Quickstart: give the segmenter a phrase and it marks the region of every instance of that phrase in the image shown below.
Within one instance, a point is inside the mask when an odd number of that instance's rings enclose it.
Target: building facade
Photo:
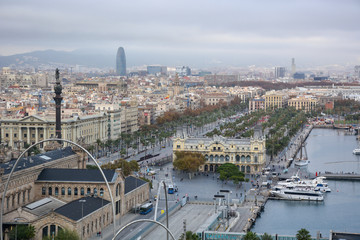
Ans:
[[[287,96],[284,94],[280,92],[272,91],[268,91],[270,92],[266,92],[264,96],[265,100],[265,110],[271,109],[282,108],[287,106]]]
[[[264,110],[265,108],[265,99],[261,98],[256,98],[249,100],[249,113],[260,110]]]
[[[241,171],[248,174],[253,174],[261,171],[261,169],[266,165],[266,156],[265,137],[256,133],[254,138],[230,139],[219,136],[215,136],[212,138],[187,138],[189,137],[182,138],[178,137],[174,139],[173,146],[173,151],[197,152],[203,154],[205,158],[205,164],[199,168],[199,171],[204,172],[215,172],[219,166],[225,163],[234,163],[239,169]],[[176,158],[175,153],[173,158]]]
[[[316,99],[313,97],[307,96],[309,97],[302,96],[298,96],[300,97],[293,98],[288,100],[288,106],[291,107],[295,107],[297,111],[298,110],[302,110],[306,112],[314,111],[316,109],[317,103],[317,99]]]

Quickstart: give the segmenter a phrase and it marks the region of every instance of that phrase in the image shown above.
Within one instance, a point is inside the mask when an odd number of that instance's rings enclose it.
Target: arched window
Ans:
[[[65,188],[63,186],[61,189],[61,195],[64,196],[65,194]]]
[[[96,197],[97,193],[97,188],[94,188],[94,194]]]
[[[48,193],[51,197],[52,193],[52,187],[49,187],[48,189]]]
[[[250,167],[251,166],[246,166],[246,172],[249,173],[251,172]]]
[[[59,188],[57,187],[55,187],[55,196],[58,196],[59,192]]]
[[[245,162],[245,156],[243,154],[241,157],[241,162]]]
[[[245,166],[241,166],[241,172],[243,172],[244,174],[245,170]]]
[[[224,156],[222,154],[220,157],[220,161],[223,162],[224,160]]]
[[[225,161],[228,162],[230,159],[229,155],[226,155],[225,157]]]
[[[214,155],[210,155],[210,161],[212,162],[214,157],[212,156]]]
[[[236,161],[239,162],[240,160],[240,156],[238,155],[236,155]]]
[[[42,187],[42,195],[46,195],[46,187]]]
[[[103,196],[104,194],[104,189],[102,188],[100,188],[100,196]]]
[[[218,162],[219,158],[219,156],[217,155],[215,155],[215,162]]]
[[[208,155],[205,155],[205,161],[208,161],[209,157]]]
[[[44,237],[48,236],[48,226],[45,226],[42,230],[42,237]]]
[[[68,187],[68,195],[71,196],[72,192],[71,187]]]
[[[91,189],[89,188],[87,188],[87,195],[90,195],[91,193]]]
[[[250,162],[251,160],[251,158],[248,154],[246,157],[246,162]]]
[[[259,156],[255,155],[254,160],[255,163],[259,162],[258,161],[258,157]]]
[[[85,194],[84,189],[82,186],[81,191],[81,195],[83,196]]]
[[[76,186],[74,189],[74,195],[77,196],[78,194],[78,188]]]

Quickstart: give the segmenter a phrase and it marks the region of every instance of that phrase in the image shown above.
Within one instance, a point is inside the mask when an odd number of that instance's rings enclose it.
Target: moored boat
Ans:
[[[316,201],[323,201],[324,199],[323,194],[319,191],[308,190],[294,189],[280,189],[271,191],[271,192],[272,195],[281,199],[288,200],[297,200]]]

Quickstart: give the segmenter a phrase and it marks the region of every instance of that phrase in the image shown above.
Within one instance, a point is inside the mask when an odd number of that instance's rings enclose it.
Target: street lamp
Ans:
[[[81,203],[82,207],[82,216],[81,221],[83,221],[83,204],[87,201],[84,199],[80,199],[79,202]],[[80,228],[81,232],[80,230],[81,234],[81,239],[83,239],[83,227],[81,223],[81,230]]]

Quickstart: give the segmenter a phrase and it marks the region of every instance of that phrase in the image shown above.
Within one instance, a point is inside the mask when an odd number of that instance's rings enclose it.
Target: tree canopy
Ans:
[[[10,232],[10,239],[14,239],[23,240],[33,239],[35,236],[35,230],[34,226],[30,225],[17,225],[17,227],[12,228],[12,230]]]
[[[222,164],[217,170],[217,171],[220,175],[220,180],[233,180],[235,183],[244,181],[244,173],[240,171],[239,170],[237,166],[231,163],[224,163],[226,164]]]
[[[114,163],[108,163],[101,166],[104,169],[110,169],[114,170],[120,168],[121,168],[125,177],[130,175],[132,171],[137,171],[139,170],[139,166],[137,162],[138,161],[133,160],[129,162],[123,159],[118,160],[114,161]]]
[[[243,239],[246,240],[260,240],[260,238],[256,235],[257,234],[251,231],[250,231],[248,232],[247,232]]]
[[[176,169],[186,171],[193,172],[198,170],[199,166],[203,165],[205,162],[205,158],[201,153],[187,152],[183,152],[177,151],[175,152],[176,158],[173,163],[173,165]]]
[[[63,229],[61,230],[59,230],[57,234],[54,238],[51,236],[49,236],[42,239],[44,240],[53,240],[51,239],[58,240],[79,240],[80,238],[76,231],[75,230]]]
[[[309,231],[303,228],[299,230],[296,235],[297,240],[311,240],[311,234],[310,236]]]

